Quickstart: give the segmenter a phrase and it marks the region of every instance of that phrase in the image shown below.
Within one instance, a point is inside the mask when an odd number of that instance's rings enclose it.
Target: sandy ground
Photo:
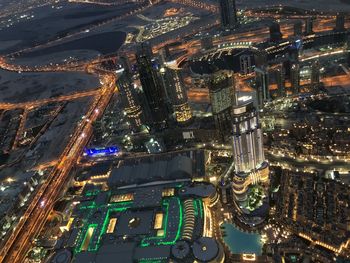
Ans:
[[[95,76],[77,72],[47,73],[19,73],[0,70],[0,102],[7,102],[14,103],[32,101],[39,99],[43,99],[55,96],[71,94],[76,92],[99,88],[100,85],[98,80]]]

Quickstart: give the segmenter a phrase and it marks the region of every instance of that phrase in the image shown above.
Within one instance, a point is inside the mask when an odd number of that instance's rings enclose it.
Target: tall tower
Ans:
[[[211,103],[215,124],[223,140],[231,135],[231,109],[233,104],[235,100],[235,86],[233,73],[229,71],[223,70],[219,70],[211,75],[209,82],[209,95]]]
[[[236,4],[235,0],[219,0],[220,9],[221,21],[222,28],[226,30],[235,28],[238,24],[237,13]]]
[[[290,66],[290,78],[292,93],[295,94],[299,93],[300,91],[300,64],[297,62],[292,62]]]
[[[278,95],[280,97],[284,97],[286,96],[285,83],[285,76],[286,72],[285,71],[284,64],[282,63],[280,63],[277,67],[275,71],[276,83],[277,81]]]
[[[161,69],[168,97],[174,113],[175,115],[175,119],[178,124],[183,125],[189,122],[193,117],[191,109],[188,103],[188,99],[187,94],[181,73],[181,69],[177,68],[176,61],[165,62],[165,66]]]
[[[259,109],[263,108],[264,103],[270,100],[269,83],[269,72],[267,66],[260,67],[262,68],[257,67],[255,68],[256,76],[256,89],[258,104]]]
[[[308,17],[305,21],[305,35],[310,35],[314,33],[313,30],[313,21],[311,17]]]
[[[282,34],[281,32],[279,23],[275,22],[273,22],[272,26],[271,24],[269,28],[270,36],[270,42],[280,42],[282,39]]]
[[[250,217],[254,214],[253,224],[255,224],[264,218],[264,214],[259,216],[261,217],[258,221],[255,211],[261,207],[263,202],[256,203],[252,204],[252,200],[251,196],[253,187],[267,183],[269,180],[269,172],[268,165],[265,161],[263,149],[263,141],[261,128],[258,117],[258,114],[254,107],[252,102],[241,105],[232,108],[232,129],[233,149],[234,167],[235,171],[232,181],[232,185],[235,203],[237,210],[239,211],[241,220],[248,224],[251,224]]]
[[[166,127],[167,117],[168,114],[165,102],[165,95],[164,88],[160,79],[160,77],[152,62],[153,55],[151,47],[148,43],[141,43],[138,49],[136,54],[136,58],[140,80],[146,99],[150,112],[152,120],[151,125],[156,129],[161,129]]]
[[[302,36],[303,31],[302,30],[303,25],[301,21],[299,20],[295,22],[294,25],[294,35],[295,37],[299,37]]]
[[[334,29],[336,32],[340,32],[345,31],[345,18],[344,14],[338,14],[336,17],[336,22],[335,22],[336,24]]]
[[[249,74],[253,71],[251,59],[251,56],[245,54],[240,56],[240,67],[241,73],[245,75]]]
[[[312,63],[311,68],[311,85],[314,90],[315,90],[319,87],[320,83],[320,64],[318,60],[316,60]]]
[[[131,80],[127,74],[128,73],[124,73],[117,81],[117,85],[120,91],[121,95],[122,103],[130,124],[132,130],[136,131],[140,131],[142,125],[144,120],[143,118],[143,114],[139,97]]]

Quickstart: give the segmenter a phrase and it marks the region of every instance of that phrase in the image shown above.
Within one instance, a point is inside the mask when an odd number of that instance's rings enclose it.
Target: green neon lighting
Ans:
[[[193,201],[194,213],[195,217],[199,216],[198,215],[198,206],[197,199],[194,199]]]
[[[203,206],[203,201],[199,199],[198,198],[199,207],[199,211],[201,219],[202,218],[204,217]]]
[[[103,236],[106,232],[106,231],[110,217],[110,212],[122,212],[128,210],[132,205],[134,201],[128,201],[110,204],[97,205],[93,200],[91,203],[83,206],[79,207],[80,210],[83,210],[86,215],[86,222],[90,222],[92,216],[96,211],[100,210],[107,209],[105,217],[102,224],[84,224],[81,234],[77,237],[76,241],[75,254],[81,252],[82,246],[84,244],[87,232],[90,227],[94,226],[94,231],[92,235],[91,239],[97,238],[97,242],[93,243],[90,243],[88,247],[88,251],[96,251],[100,248],[100,244]]]
[[[164,245],[174,245],[179,239],[181,235],[182,226],[183,218],[183,211],[182,204],[180,199],[176,197],[172,197],[175,198],[177,200],[179,208],[179,218],[177,231],[176,235],[174,239],[170,241],[163,241],[164,237],[153,237],[147,238],[142,240],[141,245],[141,247],[145,247],[150,246],[150,242],[148,241],[159,240],[156,244],[157,246]],[[163,202],[163,205],[168,204],[167,207],[166,220],[166,224],[167,226],[168,222],[168,214],[169,204],[166,198]],[[165,229],[165,237],[166,235],[166,226],[163,228]]]
[[[78,247],[79,247],[77,251],[76,249],[76,253],[81,252],[83,244],[84,244],[87,237],[88,231],[88,229],[92,228],[94,229],[90,240],[91,243],[91,238],[92,240],[94,233],[95,235],[95,231],[98,225],[96,224],[89,224],[85,229],[84,234],[85,232],[84,237],[82,241]],[[89,243],[88,248],[90,245]]]

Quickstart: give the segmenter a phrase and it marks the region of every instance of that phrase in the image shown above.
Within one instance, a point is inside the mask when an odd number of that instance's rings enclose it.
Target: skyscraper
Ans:
[[[177,68],[176,61],[168,61],[161,70],[164,81],[166,92],[173,110],[175,117],[176,122],[183,125],[189,122],[193,117],[191,109],[188,103],[188,99],[183,80],[181,73],[181,69]]]
[[[136,58],[140,80],[146,99],[149,109],[152,120],[150,125],[156,129],[163,129],[166,125],[168,112],[165,103],[165,95],[164,88],[161,81],[157,70],[154,65],[152,61],[153,55],[151,47],[148,43],[141,43],[138,49],[136,54]]]
[[[221,18],[221,22],[222,28],[226,30],[235,28],[238,24],[237,16],[237,12],[235,0],[219,0],[220,12]]]
[[[121,98],[124,110],[128,118],[132,130],[136,131],[140,131],[142,125],[144,120],[143,118],[143,114],[140,101],[136,90],[134,86],[127,73],[125,72],[117,81],[117,85],[119,89],[121,94]]]
[[[294,35],[295,37],[299,37],[302,36],[303,31],[302,30],[303,25],[301,21],[299,20],[295,22],[293,28],[294,26]]]
[[[248,216],[251,214],[262,206],[262,203],[252,205],[250,195],[253,187],[262,183],[268,183],[269,179],[269,172],[268,165],[265,161],[263,149],[262,133],[260,124],[258,118],[258,114],[254,107],[252,101],[245,104],[232,107],[232,131],[233,149],[234,167],[235,171],[232,181],[232,185],[236,207],[241,214],[241,218],[245,223],[252,224]],[[258,223],[263,216],[258,220],[254,214],[253,224]]]
[[[311,17],[308,17],[305,21],[305,35],[310,35],[314,33],[313,30],[313,21]]]
[[[262,68],[257,67],[255,68],[256,76],[256,89],[258,105],[258,108],[262,110],[264,103],[270,100],[269,83],[269,72],[267,66],[260,67]]]
[[[290,78],[292,93],[295,94],[296,94],[300,92],[300,64],[297,62],[292,62],[290,65]]]
[[[279,23],[275,22],[274,22],[270,25],[269,29],[270,35],[270,42],[278,42],[282,40],[282,34],[281,32]]]
[[[209,95],[211,103],[213,115],[216,127],[220,133],[223,140],[228,137],[231,133],[231,108],[234,102],[235,98],[235,86],[233,74],[232,72],[224,70],[219,70],[211,75],[209,82]]]
[[[118,78],[117,83],[117,87],[119,88],[121,96],[121,100],[123,107],[128,119],[130,126],[133,131],[140,131],[141,127],[144,123],[145,120],[141,105],[142,105],[140,99],[140,95],[135,88],[132,79],[131,67],[130,62],[128,56],[124,53],[120,53],[118,57],[118,61],[121,66],[123,71],[122,75]]]
[[[334,30],[338,32],[345,31],[345,18],[344,14],[338,14],[336,17],[336,22],[335,22],[336,24]]]
[[[281,63],[279,64],[278,64],[275,70],[275,75],[278,91],[278,96],[280,97],[284,97],[286,96],[285,83],[285,70],[284,65],[285,64]]]
[[[318,60],[316,60],[312,63],[311,68],[311,85],[314,90],[315,90],[319,87],[320,83],[320,64]]]
[[[240,56],[240,69],[241,73],[245,75],[249,74],[253,71],[251,59],[251,56],[245,54]]]

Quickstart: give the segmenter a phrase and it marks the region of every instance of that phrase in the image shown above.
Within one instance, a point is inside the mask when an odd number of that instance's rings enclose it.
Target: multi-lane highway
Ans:
[[[103,113],[115,91],[115,76],[112,74],[108,76],[104,75],[104,85],[96,96],[94,102],[86,115],[88,120],[81,125],[78,125],[71,139],[62,154],[53,170],[43,184],[39,186],[35,195],[31,201],[27,209],[10,235],[3,246],[0,251],[0,262],[23,262],[26,255],[32,244],[33,239],[39,234],[55,202],[64,189],[66,184],[69,179],[69,173],[72,167],[76,162],[86,144],[90,138],[93,132],[92,123]]]

